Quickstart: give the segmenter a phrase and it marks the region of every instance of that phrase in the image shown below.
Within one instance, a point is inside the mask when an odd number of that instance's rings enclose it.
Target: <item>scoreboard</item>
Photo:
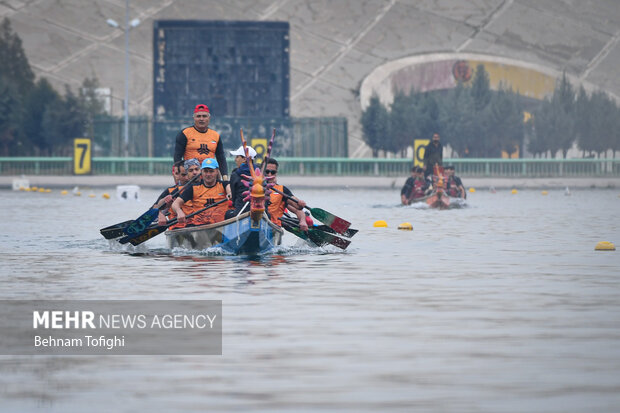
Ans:
[[[195,104],[206,103],[214,117],[260,117],[285,118],[289,116],[290,63],[289,58],[289,22],[166,20],[155,20],[154,27],[153,117],[157,120],[186,118],[190,121]]]

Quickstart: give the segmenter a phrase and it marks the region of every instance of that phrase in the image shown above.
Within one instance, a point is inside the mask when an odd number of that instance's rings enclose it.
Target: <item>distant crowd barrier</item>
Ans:
[[[620,176],[620,159],[460,159],[445,159],[443,164],[454,164],[457,176],[470,177],[513,177],[517,178],[556,177],[586,177],[599,176],[603,177]],[[281,175],[301,175],[316,176],[325,175],[348,176],[409,176],[413,160],[407,159],[368,159],[279,157]],[[167,157],[153,158],[131,158],[117,157],[113,158],[93,157],[92,162],[92,175],[125,175],[127,170],[132,175],[163,175],[171,173],[172,159]],[[0,157],[0,175],[71,175],[73,171],[73,159],[69,157]],[[232,159],[228,163],[229,171],[235,167]]]

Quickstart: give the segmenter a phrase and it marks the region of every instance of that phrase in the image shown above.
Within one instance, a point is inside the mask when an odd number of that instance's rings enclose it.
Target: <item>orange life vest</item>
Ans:
[[[281,222],[280,219],[284,213],[286,206],[285,198],[279,193],[273,191],[270,195],[270,204],[268,207],[268,211],[270,215],[271,221],[277,225],[281,226]],[[274,189],[275,188],[283,193],[283,185],[274,185]]]
[[[207,187],[203,184],[197,185],[193,187],[192,212],[197,211],[207,206],[222,200],[226,198],[226,192],[222,183],[218,181],[213,187]],[[229,207],[226,202],[208,209],[196,215],[191,218],[191,224],[198,225],[210,224],[222,221],[225,219],[225,214]]]
[[[184,154],[184,160],[195,158],[200,162],[207,158],[215,158],[215,153],[220,137],[218,133],[211,129],[209,129],[205,132],[200,132],[193,126],[184,129],[183,134],[187,137],[187,142]]]
[[[188,200],[181,206],[181,210],[187,215],[194,211],[193,206],[193,200]],[[169,210],[168,219],[169,221],[176,218],[176,214],[171,207]],[[173,229],[185,227],[187,224],[178,224],[178,223],[169,227],[169,229]],[[167,188],[171,194],[177,187],[181,191],[184,185],[179,185],[179,186]]]

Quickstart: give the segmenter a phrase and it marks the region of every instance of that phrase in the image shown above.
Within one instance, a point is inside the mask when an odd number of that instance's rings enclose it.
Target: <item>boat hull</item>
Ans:
[[[464,204],[465,200],[461,198],[454,198],[447,195],[442,189],[438,191],[433,193],[426,199],[426,202],[430,208],[434,208],[443,210],[453,208],[459,208],[465,205]]]
[[[207,248],[218,247],[231,254],[244,255],[258,255],[268,253],[276,246],[281,244],[283,229],[272,223],[265,214],[256,224],[251,219],[248,212],[237,217],[214,224],[175,229],[166,232],[168,248],[183,248],[195,250],[202,250]]]

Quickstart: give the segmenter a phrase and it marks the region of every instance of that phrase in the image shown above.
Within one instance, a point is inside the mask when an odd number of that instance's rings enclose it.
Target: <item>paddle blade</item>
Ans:
[[[145,242],[150,239],[162,233],[167,229],[169,225],[160,226],[152,227],[136,235],[132,236],[126,236],[118,241],[122,244],[130,243],[134,246],[140,245],[140,244]]]
[[[126,227],[123,231],[126,235],[135,236],[141,233],[146,230],[151,223],[158,217],[159,209],[153,208],[143,214],[139,217],[132,223]]]
[[[107,239],[112,239],[120,237],[124,235],[124,230],[127,226],[133,222],[133,220],[129,220],[127,221],[110,226],[100,229],[100,232],[103,237]]]
[[[324,232],[313,228],[308,229],[308,238],[317,245],[322,246],[329,244],[333,245],[344,250],[349,246],[351,241],[339,237],[335,235]]]
[[[331,234],[336,234],[337,232],[330,227],[326,225],[317,225],[319,226],[315,226],[315,228],[324,232],[333,233]],[[354,236],[360,230],[348,228],[350,229],[348,229],[342,233],[342,235],[348,238],[350,238]]]
[[[309,208],[312,216],[330,227],[340,234],[344,234],[345,231],[350,227],[351,223],[331,213],[320,208]]]
[[[282,217],[282,227],[289,232],[320,247],[330,244],[342,249],[346,249],[350,243],[350,241],[320,230],[315,228],[311,228],[306,232],[301,231],[298,226],[292,224],[293,220]]]

